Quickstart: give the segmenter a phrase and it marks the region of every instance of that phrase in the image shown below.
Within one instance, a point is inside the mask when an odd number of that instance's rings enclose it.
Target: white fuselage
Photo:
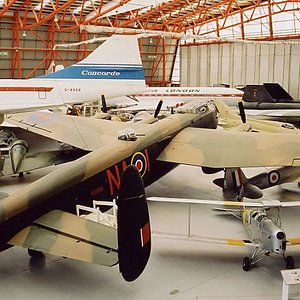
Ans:
[[[286,243],[287,243],[285,234],[278,224],[277,224],[270,218],[269,218],[264,210],[244,210],[243,213],[243,222],[253,242],[259,245],[262,250],[267,254],[272,253],[280,254],[284,254],[286,247]]]
[[[0,113],[8,113],[16,111],[22,111],[34,109],[39,109],[56,106],[70,104],[87,102],[100,101],[102,95],[104,95],[109,103],[110,99],[134,92],[140,92],[145,90],[145,86],[141,80],[141,84],[134,80],[122,80],[122,82],[108,79],[107,80],[89,79],[54,79],[38,78],[40,79],[16,80],[4,79],[0,81]]]
[[[113,100],[117,107],[118,106],[129,104],[135,105],[136,110],[154,110],[159,100],[163,100],[163,109],[170,107],[177,107],[194,100],[202,100],[206,102],[211,99],[220,98],[224,100],[227,104],[236,106],[238,101],[242,100],[243,92],[239,90],[234,88],[218,87],[149,87],[146,92],[138,93],[132,93],[129,95],[133,95],[133,100],[129,98],[125,97],[119,97]]]

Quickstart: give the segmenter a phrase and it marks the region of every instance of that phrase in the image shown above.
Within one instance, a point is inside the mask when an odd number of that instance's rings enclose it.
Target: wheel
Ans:
[[[39,258],[44,256],[42,252],[31,249],[28,249],[28,253],[30,257],[31,256],[33,258]]]
[[[289,269],[294,269],[294,260],[292,256],[287,256],[286,259],[286,268]]]
[[[249,271],[250,269],[251,262],[249,257],[244,257],[243,260],[243,266],[242,266],[244,271]]]

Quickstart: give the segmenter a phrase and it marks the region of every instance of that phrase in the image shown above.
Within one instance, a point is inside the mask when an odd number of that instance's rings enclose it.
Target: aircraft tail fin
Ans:
[[[260,188],[250,183],[243,171],[239,168],[226,168],[225,171],[224,180],[218,179],[213,182],[220,187],[223,181],[223,192],[226,198],[235,198],[240,199],[246,197],[252,199],[257,199],[263,196]]]
[[[131,165],[124,170],[121,180],[119,196],[117,200],[118,208],[118,242],[119,268],[125,281],[134,281],[143,271],[149,258],[151,250],[151,240],[149,214],[147,206],[144,185],[139,172],[135,166]]]
[[[132,35],[113,35],[104,42],[87,57],[78,63],[52,73],[47,74],[40,77],[41,78],[66,79],[123,79],[144,81],[144,74],[138,42],[138,36]]]
[[[265,83],[262,85],[246,85],[245,89],[244,90],[244,94],[242,100],[246,102],[272,103],[284,103],[293,102],[293,98],[284,90],[280,84],[276,83]]]

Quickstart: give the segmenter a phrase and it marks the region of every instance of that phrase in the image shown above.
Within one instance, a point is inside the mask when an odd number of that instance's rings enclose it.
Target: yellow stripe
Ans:
[[[300,238],[291,238],[293,239],[288,239],[289,243],[295,245],[296,245],[300,244]]]
[[[228,244],[229,245],[244,246],[245,245],[243,241],[241,240],[237,240],[229,239],[227,240]]]
[[[234,201],[224,201],[224,206],[239,206],[239,207],[243,206],[242,202]]]

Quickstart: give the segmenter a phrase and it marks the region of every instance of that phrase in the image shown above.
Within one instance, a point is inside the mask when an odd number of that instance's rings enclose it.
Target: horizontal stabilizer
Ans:
[[[225,182],[224,178],[217,178],[213,180],[213,183],[223,189],[224,187],[224,180]]]
[[[115,228],[91,221],[81,217],[68,213],[57,210],[54,210],[41,217],[30,226],[24,229],[14,236],[8,243],[30,249],[79,260],[106,266],[113,266],[118,262],[117,247],[117,233]]]

